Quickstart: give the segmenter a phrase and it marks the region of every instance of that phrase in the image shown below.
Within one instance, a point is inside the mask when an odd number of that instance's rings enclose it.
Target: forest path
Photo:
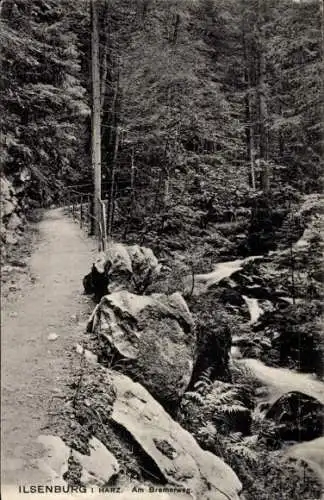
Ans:
[[[38,226],[39,232],[30,261],[30,271],[35,277],[34,283],[26,283],[20,296],[10,296],[2,302],[2,347],[1,351],[2,377],[1,391],[2,395],[1,415],[2,449],[2,485],[20,485],[42,484],[43,474],[32,462],[42,456],[42,448],[34,442],[48,424],[50,408],[55,399],[63,395],[70,371],[75,360],[71,353],[74,346],[84,333],[84,324],[89,308],[89,298],[82,294],[82,278],[89,270],[96,247],[95,242],[87,237],[74,222],[68,219],[60,208],[46,212]],[[47,338],[52,332],[59,336],[54,342]]]

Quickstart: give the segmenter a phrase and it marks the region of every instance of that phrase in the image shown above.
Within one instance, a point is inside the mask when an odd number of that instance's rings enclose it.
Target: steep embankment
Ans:
[[[10,246],[17,244],[24,228],[25,217],[24,216],[17,195],[16,191],[12,183],[5,176],[1,176],[0,180],[1,184],[0,186],[1,198],[0,204],[1,224],[1,260],[4,261],[7,255],[7,252]]]

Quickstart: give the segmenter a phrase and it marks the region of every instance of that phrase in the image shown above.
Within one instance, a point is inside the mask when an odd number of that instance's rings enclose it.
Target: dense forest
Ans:
[[[119,142],[116,168],[121,179],[118,195],[125,199],[125,190],[131,187],[132,164],[135,171],[133,184],[136,207],[141,216],[175,206],[193,206],[190,189],[194,189],[196,205],[214,195],[218,210],[239,204],[251,189],[285,190],[287,186],[304,194],[320,188],[322,135],[321,114],[321,27],[320,2],[242,0],[238,2],[206,1],[107,1],[99,2],[101,63],[103,164],[108,182],[116,141]],[[16,184],[24,171],[29,180],[25,182],[28,199],[48,204],[54,200],[64,185],[91,181],[90,154],[90,101],[91,73],[89,64],[91,32],[89,3],[82,1],[21,1],[2,0],[1,6],[2,80],[2,169]]]
[[[113,238],[128,245],[140,244],[150,248],[162,264],[162,274],[130,291],[140,295],[182,293],[194,319],[197,347],[192,377],[180,402],[167,401],[155,394],[155,386],[137,374],[146,372],[143,366],[136,366],[136,376],[180,425],[191,433],[203,449],[221,457],[235,472],[243,485],[245,500],[319,499],[320,487],[312,472],[299,469],[294,462],[282,466],[281,454],[291,443],[312,441],[322,436],[324,395],[311,390],[305,395],[299,386],[282,394],[272,406],[257,407],[264,380],[253,361],[284,376],[288,369],[318,385],[323,378],[323,325],[321,319],[323,288],[321,221],[322,207],[324,127],[323,80],[324,34],[323,1],[317,0],[98,0],[101,112],[102,196],[110,201]],[[72,185],[86,195],[93,190],[93,171],[91,163],[91,7],[87,0],[0,0],[1,83],[1,121],[2,257],[23,238],[24,221],[34,210],[64,203]],[[114,433],[109,440],[99,433],[99,438],[134,466],[130,450],[121,452]],[[233,263],[232,272],[217,274],[220,264]],[[89,347],[100,355],[101,343],[91,339]],[[87,397],[94,391],[89,381]],[[122,369],[132,379],[135,373]],[[302,408],[296,411],[296,397]],[[93,283],[84,285],[91,291]]]

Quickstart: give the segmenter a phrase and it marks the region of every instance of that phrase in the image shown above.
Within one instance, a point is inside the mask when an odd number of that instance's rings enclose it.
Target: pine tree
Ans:
[[[90,113],[84,98],[85,90],[81,84],[79,76],[80,68],[77,36],[70,28],[71,7],[67,1],[20,1],[6,0],[2,6],[1,32],[3,85],[1,90],[2,114],[3,119],[2,136],[4,143],[4,172],[15,180],[25,168],[30,172],[31,178],[28,190],[29,196],[43,203],[49,203],[62,188],[63,183],[72,182],[79,176],[75,168],[82,154],[78,138]]]

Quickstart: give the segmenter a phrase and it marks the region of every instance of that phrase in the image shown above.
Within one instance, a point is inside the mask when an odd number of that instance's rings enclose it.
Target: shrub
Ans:
[[[230,376],[228,366],[232,335],[237,329],[237,322],[224,306],[215,301],[214,293],[211,291],[198,297],[193,297],[188,300],[190,309],[195,319],[197,338],[197,359],[194,370],[192,381],[193,384],[198,380],[199,376],[208,369],[210,370],[210,376],[212,380],[219,378],[228,380]]]
[[[292,360],[296,369],[307,372],[314,372],[320,375],[323,373],[323,336],[319,318],[322,309],[321,304],[317,301],[313,301],[309,303],[290,305],[282,309],[272,312],[267,312],[262,316],[258,329],[262,330],[267,329],[267,334],[272,337],[272,348],[278,352],[279,363],[283,366],[287,366]]]

